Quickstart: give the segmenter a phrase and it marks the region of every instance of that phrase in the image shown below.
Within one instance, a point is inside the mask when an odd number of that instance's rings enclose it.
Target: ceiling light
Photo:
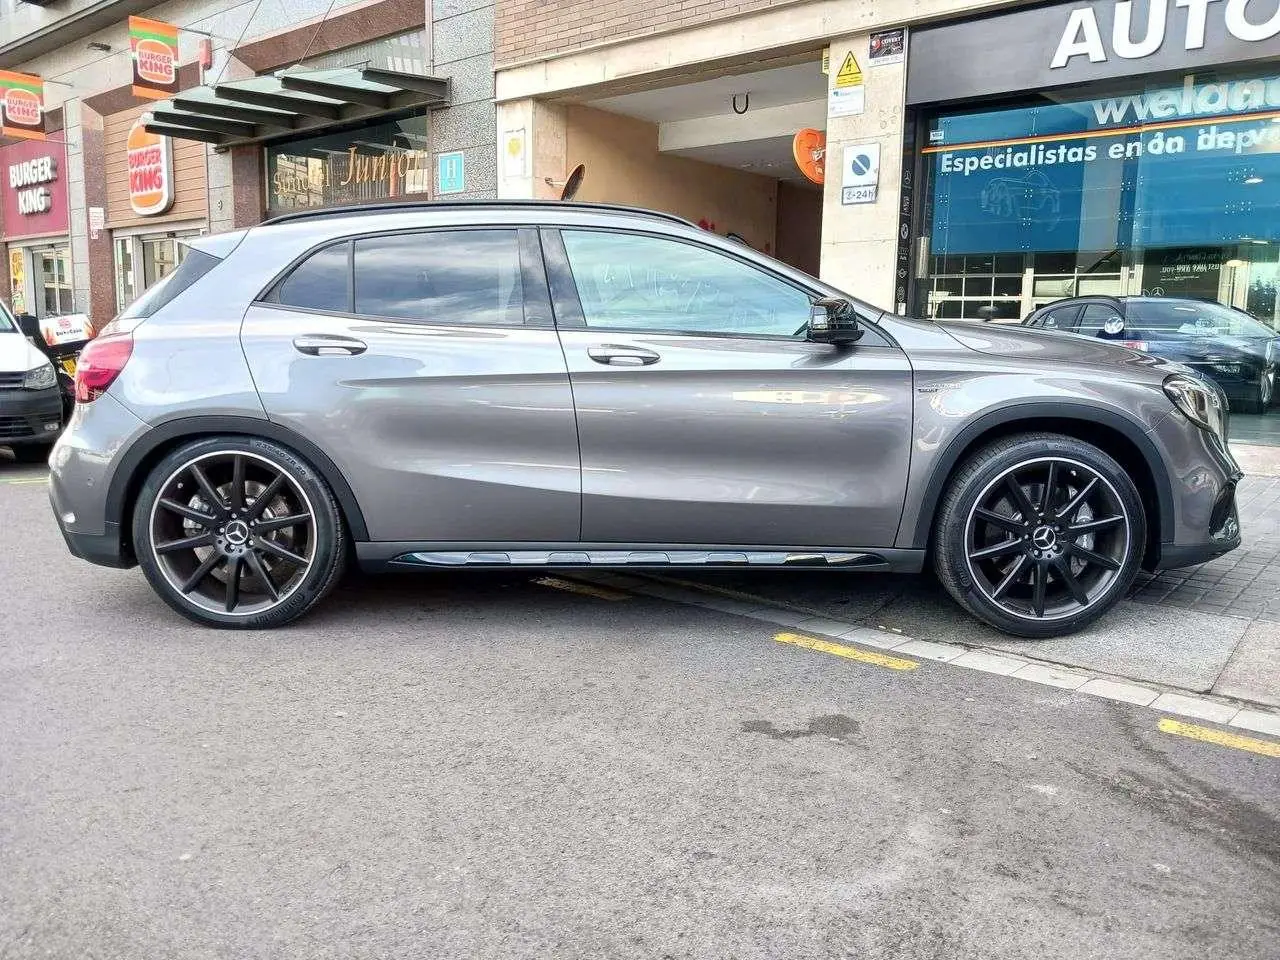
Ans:
[[[1256,185],[1263,182],[1264,178],[1256,174],[1252,174],[1244,179],[1244,184],[1249,185]]]
[[[1240,268],[1245,265],[1245,261],[1238,258],[1233,258],[1226,261],[1224,265],[1233,268]]]

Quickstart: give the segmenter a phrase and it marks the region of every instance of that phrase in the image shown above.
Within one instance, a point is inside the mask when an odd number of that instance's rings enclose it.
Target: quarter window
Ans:
[[[511,230],[468,230],[389,235],[356,240],[354,254],[355,312],[362,315],[439,323],[494,325],[518,325],[523,323],[523,291],[517,233]]]
[[[648,236],[587,231],[564,231],[562,235],[579,294],[587,327],[667,330],[700,334],[794,336],[803,334],[809,321],[812,303],[805,292],[738,260],[692,244]]]
[[[345,313],[350,311],[350,282],[349,243],[340,243],[321,249],[299,264],[279,286],[275,298],[280,304],[298,308]]]
[[[1123,339],[1125,335],[1125,323],[1119,312],[1114,307],[1097,303],[1086,305],[1081,319],[1079,332],[1084,335],[1107,339]]]

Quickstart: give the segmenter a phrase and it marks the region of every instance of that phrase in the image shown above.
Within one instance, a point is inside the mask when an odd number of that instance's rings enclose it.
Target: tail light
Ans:
[[[105,332],[90,342],[79,356],[75,378],[75,398],[78,403],[87,403],[95,400],[104,393],[121,373],[132,354],[133,344],[132,332],[109,333]]]
[[[1130,349],[1143,352],[1147,352],[1149,348],[1148,342],[1144,340],[1127,340],[1123,342],[1123,346]]]

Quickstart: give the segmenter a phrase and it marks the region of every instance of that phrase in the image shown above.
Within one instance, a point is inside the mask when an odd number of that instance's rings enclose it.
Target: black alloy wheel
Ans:
[[[196,621],[218,626],[275,626],[298,617],[332,586],[342,565],[341,521],[327,487],[309,467],[284,448],[262,441],[235,441],[220,444],[204,441],[179,451],[154,470],[135,511],[135,539],[139,560],[153,585],[169,604]]]
[[[1135,575],[1145,541],[1145,520],[1135,486],[1115,461],[1100,450],[1071,438],[1045,436],[1041,443],[1026,437],[1002,442],[980,453],[960,472],[944,505],[945,556],[936,558],[941,581],[964,606],[1000,629],[1028,636],[1052,636],[1072,631],[1096,618],[1124,594]]]

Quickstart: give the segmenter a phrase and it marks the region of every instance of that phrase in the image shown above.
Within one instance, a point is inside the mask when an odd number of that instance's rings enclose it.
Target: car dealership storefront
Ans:
[[[916,141],[923,190],[914,307],[933,317],[970,319],[1019,318],[1060,296],[1144,295],[1214,300],[1246,310],[1272,327],[1280,327],[1280,216],[1280,12],[1276,3],[1209,0],[1185,5],[1152,0],[1131,5],[1102,2],[1045,7],[923,29],[913,33],[907,98],[918,114]],[[958,73],[952,68],[983,51],[980,70]],[[1026,50],[1029,57],[991,57],[993,50]]]

